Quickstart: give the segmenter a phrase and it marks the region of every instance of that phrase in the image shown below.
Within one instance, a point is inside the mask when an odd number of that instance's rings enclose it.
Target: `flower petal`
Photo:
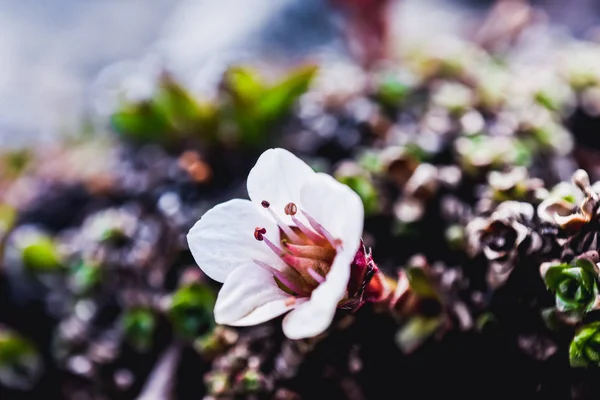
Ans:
[[[285,335],[291,339],[299,339],[313,337],[325,331],[331,323],[335,314],[339,301],[344,297],[350,276],[350,264],[354,257],[356,251],[344,250],[339,251],[324,282],[319,285],[312,293],[310,300],[305,303],[298,306],[289,314],[285,318],[283,322],[283,330]]]
[[[361,199],[353,190],[326,174],[318,173],[302,186],[301,197],[301,203],[304,211],[306,212],[325,228],[333,237],[342,241],[342,246],[354,255],[359,247],[363,229],[364,209]]]
[[[253,264],[245,264],[232,271],[219,292],[214,311],[216,323],[237,326],[244,326],[255,325],[272,319],[290,310],[299,304],[298,299],[282,291],[277,285],[272,275],[267,271]]]
[[[263,200],[269,201],[271,209],[280,216],[283,221],[291,225],[291,219],[284,214],[284,208],[289,202],[299,203],[301,189],[305,182],[313,177],[315,173],[307,164],[287,150],[278,148],[265,151],[259,158],[257,162],[250,172],[247,181],[247,188],[250,199],[259,205]]]
[[[254,259],[264,262],[275,268],[280,268],[285,264],[262,242],[257,241],[254,237],[254,231],[256,227],[264,227],[267,231],[266,235],[273,243],[279,243],[279,230],[273,220],[269,218],[254,204],[248,200],[234,199],[216,206],[204,214],[200,220],[192,227],[187,236],[188,244],[196,262],[209,277],[223,283],[232,270]]]
[[[331,268],[326,277],[325,281],[314,290],[309,301],[299,306],[283,320],[283,329],[286,336],[292,339],[297,339],[311,337],[323,332],[330,324],[335,314],[339,301],[344,297],[350,276],[351,263],[360,245],[360,239],[362,234],[364,211],[362,203],[358,195],[345,185],[340,183],[330,176],[325,174],[317,174],[303,186],[301,193],[301,203],[305,211],[325,228],[333,237],[342,241],[342,246],[338,251]]]

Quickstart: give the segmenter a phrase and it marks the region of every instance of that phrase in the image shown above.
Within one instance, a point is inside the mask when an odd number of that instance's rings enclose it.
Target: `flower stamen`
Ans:
[[[255,229],[254,236],[256,240],[265,242],[265,243],[277,256],[282,257],[284,256],[285,252],[274,244],[265,236],[266,232],[267,232],[265,228],[258,227],[256,228]]]
[[[266,234],[266,228],[256,227],[254,232],[254,236],[256,240],[261,241],[264,239],[264,236],[262,235]]]
[[[297,218],[293,215],[291,215],[291,218],[294,223],[300,231],[314,243],[319,244],[327,241],[326,239],[316,233],[311,229],[304,224]]]
[[[326,279],[322,276],[312,268],[308,268],[307,271],[310,276],[316,281],[320,284],[324,282],[325,280]]]
[[[326,239],[334,249],[336,249],[341,246],[341,241],[333,238],[333,236],[320,224],[305,211],[303,209],[302,212],[303,214],[308,221],[311,226],[315,231]]]
[[[306,291],[300,286],[296,284],[293,280],[288,277],[282,272],[267,264],[258,260],[253,260],[254,263],[265,270],[270,273],[278,280],[290,290],[298,295],[307,295]]]
[[[270,203],[264,199],[261,203],[263,208],[267,209],[270,214],[275,221],[278,226],[284,233],[290,241],[298,243],[302,243],[302,239],[291,229],[291,227],[284,223],[281,219],[270,207]]]
[[[297,206],[292,201],[285,206],[284,211],[286,215],[293,216],[297,213]]]

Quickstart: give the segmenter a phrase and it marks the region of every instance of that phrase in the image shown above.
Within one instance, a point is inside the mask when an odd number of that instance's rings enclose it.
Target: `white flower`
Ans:
[[[357,194],[328,175],[315,172],[296,156],[283,149],[269,149],[262,154],[248,176],[247,185],[250,200],[234,199],[218,205],[206,213],[192,228],[187,236],[190,249],[198,265],[209,277],[224,284],[218,296],[215,308],[216,323],[235,326],[256,325],[291,311],[283,320],[283,332],[291,339],[312,337],[324,331],[330,324],[338,306],[349,300],[347,289],[351,273],[351,265],[361,244],[363,224],[363,205]]]

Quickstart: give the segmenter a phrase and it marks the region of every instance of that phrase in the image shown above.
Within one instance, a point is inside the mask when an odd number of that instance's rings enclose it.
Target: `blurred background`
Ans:
[[[339,13],[328,0],[284,0],[275,2],[267,0],[222,1],[116,0],[97,1],[57,0],[41,2],[34,0],[13,1],[3,0],[0,5],[0,143],[4,146],[14,146],[34,140],[52,140],[56,135],[77,128],[84,113],[106,114],[111,105],[109,92],[125,82],[136,95],[143,96],[147,93],[159,68],[166,67],[193,91],[209,90],[226,64],[234,60],[268,57],[281,60],[300,59],[308,54],[329,53],[342,57],[347,56]],[[388,12],[393,35],[400,40],[417,41],[425,37],[447,33],[466,35],[474,29],[493,4],[493,0],[394,0]],[[585,36],[598,20],[600,4],[593,0],[573,0],[566,3],[559,0],[537,0],[530,2],[545,11],[555,30],[563,30],[580,37]]]

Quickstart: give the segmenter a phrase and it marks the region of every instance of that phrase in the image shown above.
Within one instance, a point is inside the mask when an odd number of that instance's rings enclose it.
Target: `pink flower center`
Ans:
[[[290,294],[306,298],[319,284],[323,282],[342,243],[339,239],[334,238],[327,230],[306,212],[298,209],[295,203],[288,203],[284,209],[285,214],[290,216],[295,226],[289,226],[272,210],[268,201],[262,201],[260,205],[267,209],[279,227],[280,235],[280,243],[274,243],[266,237],[267,232],[264,227],[257,227],[254,232],[255,239],[263,242],[279,257],[284,261],[287,267],[282,272],[259,260],[253,260],[257,265],[273,274],[275,280],[281,289]],[[299,211],[308,223],[308,225],[304,223],[296,216]]]

